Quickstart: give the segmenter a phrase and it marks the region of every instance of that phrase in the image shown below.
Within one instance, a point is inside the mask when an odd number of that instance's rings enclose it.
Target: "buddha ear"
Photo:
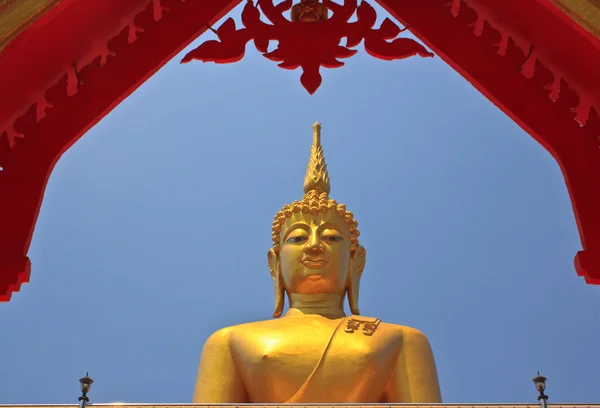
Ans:
[[[268,258],[268,265],[271,277],[274,281],[276,279],[279,261],[279,257],[278,255],[273,248],[269,249],[267,256]]]
[[[348,295],[348,300],[351,312],[355,315],[359,315],[360,313],[358,303],[360,284],[360,280],[366,264],[366,251],[363,247],[359,245],[355,252],[351,254],[350,270],[348,277],[348,285],[347,289]]]
[[[285,291],[281,274],[279,256],[272,247],[268,252],[268,264],[270,273],[273,280],[274,287],[275,303],[275,307],[273,315],[274,319],[280,317],[283,311],[285,299]]]
[[[364,269],[366,265],[366,252],[365,248],[359,245],[353,255],[355,264],[355,274],[358,276],[359,280],[362,276]]]

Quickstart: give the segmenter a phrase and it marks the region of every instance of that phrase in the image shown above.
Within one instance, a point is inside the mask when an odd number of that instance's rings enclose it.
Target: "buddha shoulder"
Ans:
[[[397,333],[401,335],[406,338],[415,339],[419,341],[428,340],[425,334],[419,330],[415,328],[407,326],[394,324],[392,323],[382,322],[380,326],[389,332]]]
[[[326,333],[335,328],[340,322],[339,320],[332,320],[319,317],[313,319],[304,317],[292,318],[288,317],[284,319],[276,319],[246,323],[220,329],[212,334],[205,343],[205,347],[219,347],[228,346],[233,339],[244,337],[259,337],[264,339],[264,336],[270,334],[275,337],[298,335],[302,332],[308,330],[314,335],[318,332]],[[341,328],[347,333],[360,332],[368,336],[372,336],[376,333],[383,337],[410,344],[418,348],[430,348],[429,341],[424,333],[412,327],[383,322],[375,318],[359,316],[350,316]]]
[[[276,319],[244,323],[219,329],[215,332],[206,340],[204,348],[222,347],[229,346],[232,340],[237,338],[258,335],[262,335],[269,332],[274,334],[283,330],[293,322],[286,318],[287,319]],[[296,326],[302,327],[301,324]]]
[[[329,319],[316,315],[303,315],[305,316],[290,317],[245,323],[220,329],[212,334],[206,341],[205,346],[230,344],[233,341],[244,339],[259,339],[263,341],[268,338],[283,338],[301,335],[305,333],[311,333],[314,337],[317,333],[330,334],[340,323],[340,319],[335,320]]]
[[[261,326],[262,320],[257,322],[253,322],[236,325],[222,328],[216,331],[209,336],[205,343],[205,348],[209,346],[221,346],[228,345],[232,337],[232,336],[249,331],[251,331],[257,327],[255,326]]]
[[[430,358],[433,362],[433,356],[431,346],[429,340],[425,334],[419,330],[411,327],[382,322],[378,329],[384,337],[391,337],[400,340],[403,349],[405,353],[429,360]]]

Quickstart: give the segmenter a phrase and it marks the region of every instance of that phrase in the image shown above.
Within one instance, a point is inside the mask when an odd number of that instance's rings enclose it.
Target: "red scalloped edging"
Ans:
[[[536,65],[540,64],[552,73],[552,80],[542,86],[548,92],[548,96],[555,103],[561,96],[561,82],[565,82],[571,90],[575,92],[578,98],[578,103],[569,109],[575,113],[574,118],[582,127],[587,125],[590,116],[600,112],[600,95],[594,95],[589,92],[572,77],[561,70],[545,58],[535,45],[522,36],[516,33],[506,24],[494,17],[493,13],[477,0],[452,0],[450,11],[454,18],[458,17],[463,3],[467,5],[477,15],[477,19],[472,24],[474,35],[478,37],[482,35],[487,23],[493,29],[500,33],[501,39],[496,45],[498,55],[506,56],[509,39],[527,56],[521,67],[522,74],[531,80],[536,73]]]
[[[25,257],[18,261],[0,264],[0,270],[5,272],[0,274],[0,302],[7,302],[11,299],[12,293],[18,292],[23,284],[25,284],[29,282],[31,271],[31,263],[28,257]]]
[[[0,186],[3,198],[0,202],[0,221],[3,231],[0,235],[0,302],[9,300],[11,293],[19,290],[22,283],[28,283],[30,267],[27,254],[49,176],[60,156],[89,129],[168,61],[236,5],[239,0],[213,0],[209,3],[178,0],[141,0],[143,4],[137,8],[135,15],[109,15],[112,20],[119,18],[119,29],[111,30],[116,34],[94,46],[76,72],[64,73],[42,92],[44,99],[42,104],[32,98],[27,110],[14,121],[14,129],[25,136],[11,148],[6,136],[0,140]],[[21,57],[33,47],[56,46],[55,38],[48,38],[46,34],[67,23],[65,31],[88,26],[89,17],[100,16],[104,10],[114,10],[110,3],[123,4],[120,0],[63,0],[62,6],[77,3],[78,7],[65,14],[52,16],[56,19],[46,26],[31,26],[38,31],[37,43],[21,44],[22,50],[13,46],[12,56]],[[20,70],[28,59],[0,57],[0,87],[3,74]],[[96,32],[92,30],[75,44],[81,49]],[[39,110],[52,105],[44,118],[39,117]],[[4,109],[10,99],[0,99],[0,107]],[[28,262],[1,262],[1,260],[24,259]],[[37,60],[53,56],[53,49]],[[23,92],[27,92],[28,82],[22,82]],[[162,18],[163,14],[169,12],[172,18]],[[82,21],[71,20],[82,17]],[[78,49],[71,44],[71,49]],[[0,109],[0,114],[7,112]]]
[[[120,36],[124,29],[128,28],[128,43],[133,43],[145,28],[135,23],[136,18],[151,6],[155,24],[162,18],[164,12],[170,9],[161,4],[161,0],[143,0],[143,3],[134,8],[130,15],[124,18],[121,24],[103,39],[95,42],[89,50],[70,66],[57,75],[54,80],[49,81],[51,85],[47,87],[45,91],[39,91],[30,97],[30,101],[11,115],[10,119],[0,124],[0,143],[7,143],[9,148],[13,148],[18,144],[18,140],[26,136],[17,130],[20,121],[33,119],[27,115],[30,110],[35,107],[35,114],[33,118],[36,123],[46,117],[48,109],[52,109],[54,105],[48,101],[47,95],[56,93],[56,87],[64,87],[63,80],[66,76],[66,87],[63,91],[70,97],[76,94],[84,84],[80,81],[78,73],[93,65],[102,66],[108,62],[109,56],[114,57],[115,53],[109,49],[109,42]],[[6,150],[0,149],[0,166],[2,166],[3,154],[7,154]],[[7,48],[11,47],[13,43],[19,41],[18,36]],[[182,3],[186,0],[176,0]]]
[[[562,172],[570,196],[583,250],[579,252],[575,260],[575,270],[589,284],[600,284],[600,213],[597,209],[600,198],[600,150],[597,145],[600,132],[600,119],[597,112],[597,100],[590,101],[587,95],[600,96],[600,78],[594,68],[600,66],[600,39],[592,36],[548,0],[465,0],[421,0],[417,2],[400,2],[393,0],[377,0],[383,7],[410,30],[432,50],[539,143],[554,157]],[[493,16],[502,16],[500,31]]]
[[[128,42],[131,43],[137,39],[136,34],[144,29],[135,24],[133,20],[152,4],[155,22],[159,21],[165,9],[161,7],[160,0],[149,0],[135,11],[134,15],[108,38],[104,41],[96,43],[89,53],[80,60],[78,70],[72,69],[60,75],[53,85],[49,86],[43,94],[38,94],[26,108],[13,115],[14,119],[9,127],[3,126],[4,132],[0,132],[0,143],[0,165],[1,169],[0,178],[7,169],[3,159],[14,149],[18,147],[17,139],[26,137],[23,133],[16,131],[17,128],[30,128],[38,123],[46,117],[48,109],[55,107],[47,98],[60,100],[61,96],[71,97],[76,94],[81,86],[86,86],[79,79],[77,72],[82,72],[93,66],[102,67],[108,60],[108,56],[116,56],[109,49],[108,45],[111,40],[119,36],[125,28],[129,28]],[[24,257],[21,261],[0,264],[0,302],[9,301],[13,292],[19,292],[22,284],[29,283],[31,269],[31,263],[28,257]]]

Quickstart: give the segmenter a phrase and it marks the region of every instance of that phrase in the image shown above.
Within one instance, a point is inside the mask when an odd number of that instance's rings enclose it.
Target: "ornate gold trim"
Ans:
[[[7,44],[38,18],[44,14],[61,0],[0,0],[0,53]]]
[[[354,316],[348,319],[346,328],[343,330],[347,333],[351,334],[360,329],[361,324],[363,328],[363,334],[367,336],[372,336],[375,332],[382,320],[375,318],[365,318],[357,316]]]
[[[550,0],[570,17],[587,30],[594,34],[596,37],[600,38],[600,0]]]

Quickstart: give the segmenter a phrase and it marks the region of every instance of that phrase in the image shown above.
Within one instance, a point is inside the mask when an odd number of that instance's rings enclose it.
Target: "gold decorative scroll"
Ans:
[[[39,17],[48,11],[52,7],[61,0],[0,0],[0,53],[8,43]]]
[[[600,0],[551,0],[552,2],[579,24],[599,38],[600,38]]]

